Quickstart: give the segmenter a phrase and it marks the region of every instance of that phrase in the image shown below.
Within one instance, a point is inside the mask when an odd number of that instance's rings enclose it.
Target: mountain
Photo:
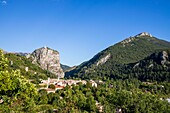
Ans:
[[[18,53],[13,53],[15,54],[23,56],[26,56],[30,54],[30,53],[17,52]]]
[[[59,52],[55,50],[51,49],[47,47],[44,47],[37,49],[27,56],[27,58],[29,58],[32,62],[34,64],[38,65],[43,69],[47,70],[56,75],[56,77],[62,78],[64,77],[64,73],[63,70],[60,65],[60,61]]]
[[[68,72],[66,72],[66,77],[78,77],[86,79],[97,78],[108,78],[106,77],[113,78],[125,78],[122,76],[125,76],[125,70],[127,70],[128,69],[130,64],[135,63],[143,59],[144,59],[153,53],[159,51],[163,50],[168,49],[170,48],[170,42],[169,42],[162,40],[159,39],[153,36],[150,33],[144,32],[142,33],[141,33],[132,37],[130,37],[112,46],[111,46],[100,52],[91,59],[90,60],[83,63],[76,67],[75,69]]]
[[[71,69],[72,67],[62,64],[60,64],[60,65],[64,72],[65,72]]]

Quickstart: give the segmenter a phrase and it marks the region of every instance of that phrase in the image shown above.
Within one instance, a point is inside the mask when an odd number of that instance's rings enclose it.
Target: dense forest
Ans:
[[[169,82],[170,80],[170,67],[169,69],[170,63],[170,50],[163,50],[165,51],[156,52],[150,55],[144,59],[134,63],[124,64],[113,63],[109,61],[102,65],[100,65],[96,68],[97,67],[90,67],[87,72],[87,68],[83,68],[82,70],[77,73],[73,73],[76,75],[72,78],[76,77],[84,79],[100,79],[105,80],[106,78],[109,79],[116,79],[114,80],[121,79],[123,80],[128,79],[137,79],[141,81],[148,81],[155,82],[153,81],[161,82],[165,82],[163,81]],[[163,59],[163,53],[165,53],[166,54],[165,59]],[[70,78],[72,77],[67,77]]]

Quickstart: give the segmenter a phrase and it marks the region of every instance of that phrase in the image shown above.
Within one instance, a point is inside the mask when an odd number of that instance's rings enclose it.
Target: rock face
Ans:
[[[147,36],[151,37],[153,36],[149,33],[147,32],[143,32],[135,36],[136,37]]]
[[[110,54],[110,53],[98,61],[96,65],[99,66],[97,65],[103,64],[109,59],[111,55]]]
[[[135,37],[130,37],[126,39],[122,41],[121,40],[121,45],[122,43],[124,48],[125,46],[125,45],[137,39],[133,38]]]
[[[168,53],[166,51],[162,51],[161,54],[160,58],[161,60],[161,64],[163,65],[170,64],[169,59]]]
[[[43,69],[47,70],[56,75],[57,77],[62,78],[64,77],[64,73],[61,67],[60,68],[60,63],[59,52],[51,49],[47,47],[43,47],[39,49],[36,49],[33,53],[26,57],[28,57],[32,59],[32,63],[37,64]]]

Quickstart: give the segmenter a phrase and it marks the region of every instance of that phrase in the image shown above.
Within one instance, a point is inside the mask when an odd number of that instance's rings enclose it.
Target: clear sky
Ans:
[[[66,64],[71,66],[79,64],[93,57],[97,53],[106,48],[124,39],[137,34],[141,32],[146,31],[150,33],[155,36],[164,40],[170,41],[170,0],[0,0],[0,48],[10,52],[30,52],[45,45],[60,52],[61,63]]]

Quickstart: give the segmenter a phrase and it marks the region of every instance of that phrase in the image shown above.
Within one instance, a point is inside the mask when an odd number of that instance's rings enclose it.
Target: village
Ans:
[[[44,89],[48,92],[46,93],[54,93],[58,90],[60,90],[67,86],[78,85],[79,83],[83,83],[81,84],[86,85],[87,83],[87,81],[85,80],[69,80],[71,79],[67,80],[59,79],[60,78],[56,79],[53,79],[49,78],[46,80],[41,80],[41,83],[38,85],[40,86],[39,90]],[[92,86],[93,87],[97,87],[97,83],[95,81],[91,80],[89,82]],[[49,88],[50,85],[54,85],[55,86],[55,90],[54,88]]]

